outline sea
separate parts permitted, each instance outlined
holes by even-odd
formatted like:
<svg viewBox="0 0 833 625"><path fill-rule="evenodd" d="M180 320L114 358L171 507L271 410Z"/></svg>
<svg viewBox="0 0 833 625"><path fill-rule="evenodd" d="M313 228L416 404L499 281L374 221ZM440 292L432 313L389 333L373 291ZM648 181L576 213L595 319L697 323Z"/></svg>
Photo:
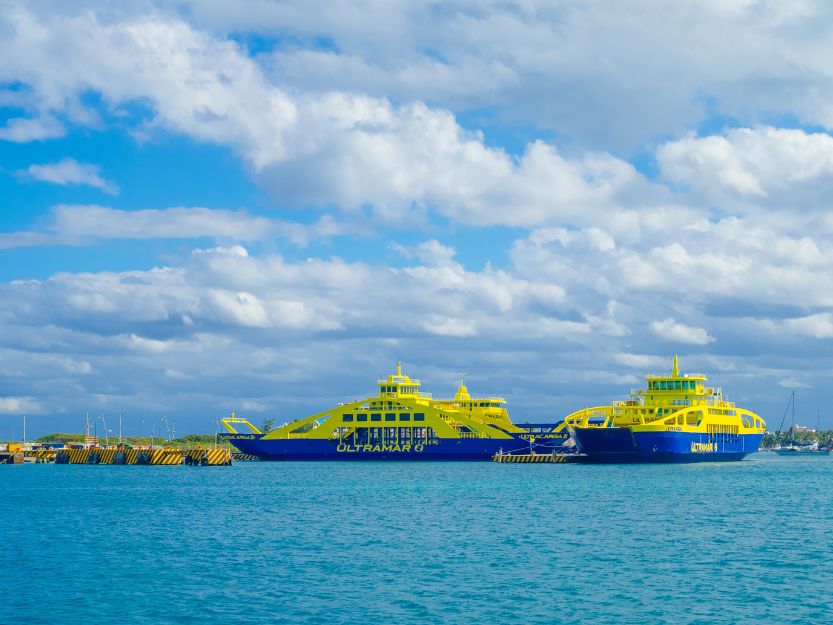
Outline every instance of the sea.
<svg viewBox="0 0 833 625"><path fill-rule="evenodd" d="M182 467L35 465L0 466L0 541L4 574L0 583L0 611L4 622L25 624L108 623L129 624L346 623L377 624L476 623L689 624L833 623L833 457L790 458L759 452L737 463L677 465L502 465L490 463L279 463L237 462L233 467Z"/></svg>

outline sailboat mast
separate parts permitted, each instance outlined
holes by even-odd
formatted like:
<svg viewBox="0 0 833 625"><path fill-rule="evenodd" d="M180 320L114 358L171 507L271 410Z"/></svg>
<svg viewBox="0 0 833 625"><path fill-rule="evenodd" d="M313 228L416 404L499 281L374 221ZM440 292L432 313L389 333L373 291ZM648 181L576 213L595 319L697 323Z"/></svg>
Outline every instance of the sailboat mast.
<svg viewBox="0 0 833 625"><path fill-rule="evenodd" d="M791 441L794 445L795 441L795 389L792 392L792 414L791 437Z"/></svg>

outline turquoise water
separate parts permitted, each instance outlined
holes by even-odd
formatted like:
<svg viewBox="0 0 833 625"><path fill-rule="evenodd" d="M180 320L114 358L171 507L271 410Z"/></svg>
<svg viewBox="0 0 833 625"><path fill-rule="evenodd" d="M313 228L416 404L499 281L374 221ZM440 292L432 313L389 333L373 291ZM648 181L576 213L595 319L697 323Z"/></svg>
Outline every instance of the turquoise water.
<svg viewBox="0 0 833 625"><path fill-rule="evenodd" d="M725 464L629 466L361 463L239 463L230 468L33 465L0 467L0 526L5 564L0 603L6 622L45 623L430 623L826 623L831 622L833 503L830 493L833 458L785 458L759 453L746 462Z"/></svg>

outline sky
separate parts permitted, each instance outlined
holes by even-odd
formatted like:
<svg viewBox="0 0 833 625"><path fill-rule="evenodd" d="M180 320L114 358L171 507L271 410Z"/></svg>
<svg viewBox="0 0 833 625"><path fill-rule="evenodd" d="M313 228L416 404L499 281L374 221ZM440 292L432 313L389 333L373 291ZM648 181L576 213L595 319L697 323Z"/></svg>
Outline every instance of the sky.
<svg viewBox="0 0 833 625"><path fill-rule="evenodd" d="M436 396L452 395L462 372L473 394L504 396L515 421L553 421L579 408L621 399L650 372L666 372L675 353L686 371L703 372L732 399L779 427L791 392L796 390L798 422L833 427L830 399L833 356L833 6L821 1L718 0L563 0L382 2L374 0L185 0L162 2L0 0L0 439L20 437L25 413L29 435L81 430L84 417L122 419L125 433L145 433L165 416L180 432L211 432L226 413L280 423L376 392L376 379L389 374L398 362Z"/></svg>

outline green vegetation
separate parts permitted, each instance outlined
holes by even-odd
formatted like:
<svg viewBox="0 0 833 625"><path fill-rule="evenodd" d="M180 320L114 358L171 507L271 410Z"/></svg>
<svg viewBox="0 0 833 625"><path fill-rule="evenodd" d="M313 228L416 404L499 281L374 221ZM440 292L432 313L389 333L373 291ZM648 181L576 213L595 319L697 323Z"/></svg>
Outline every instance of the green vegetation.
<svg viewBox="0 0 833 625"><path fill-rule="evenodd" d="M833 430L816 432L811 430L801 429L796 429L793 433L789 430L780 433L770 432L765 433L760 447L764 449L769 449L779 445L784 446L795 442L799 444L808 444L817 440L821 446L833 445Z"/></svg>
<svg viewBox="0 0 833 625"><path fill-rule="evenodd" d="M172 447L209 447L215 445L215 434L188 434L172 440L168 443L164 437L155 437L152 443L156 446L168 444ZM62 443L75 442L84 443L84 433L53 433L38 438L33 442L42 443ZM135 447L146 447L151 445L151 437L139 437L127 436L122 438L122 443ZM111 436L109 440L111 445L118 444L119 438ZM105 437L99 437L99 444L104 445ZM217 438L217 442L222 442L222 439Z"/></svg>
<svg viewBox="0 0 833 625"><path fill-rule="evenodd" d="M263 422L260 428L261 432L265 434L276 428L275 427L275 419L267 418Z"/></svg>

